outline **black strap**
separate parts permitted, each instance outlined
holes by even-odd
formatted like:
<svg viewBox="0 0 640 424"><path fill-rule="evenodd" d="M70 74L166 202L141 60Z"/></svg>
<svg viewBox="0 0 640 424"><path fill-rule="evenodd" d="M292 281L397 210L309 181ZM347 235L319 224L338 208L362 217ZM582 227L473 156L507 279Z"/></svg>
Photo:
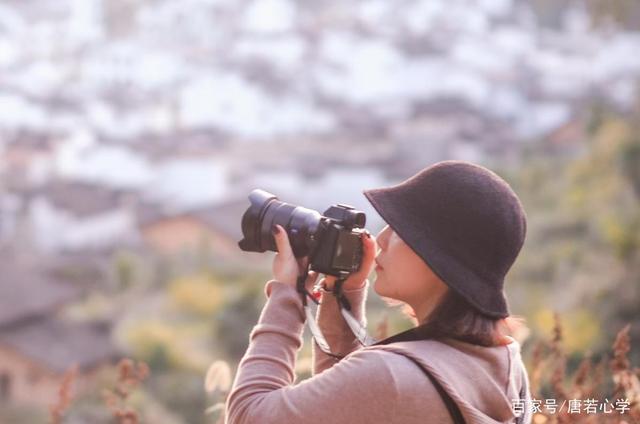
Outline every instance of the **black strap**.
<svg viewBox="0 0 640 424"><path fill-rule="evenodd" d="M307 306L307 297L311 299L315 303L318 305L319 303L309 292L306 288L305 284L308 277L309 266L307 264L306 270L297 277L296 286L296 290L300 293L302 298L303 306Z"/></svg>
<svg viewBox="0 0 640 424"><path fill-rule="evenodd" d="M339 304L343 307L348 311L350 311L351 307L350 303L345 295L343 291L343 285L347 278L340 278L335 281L334 286L333 293Z"/></svg>
<svg viewBox="0 0 640 424"><path fill-rule="evenodd" d="M387 345L393 343L411 341L425 340L429 339L429 336L425 334L426 324L420 324L420 325L406 330L378 341L373 344L374 346L379 345Z"/></svg>
<svg viewBox="0 0 640 424"><path fill-rule="evenodd" d="M392 351L407 358L417 365L423 372L431 381L443 400L450 414L454 424L465 424L466 422L458 406L455 402L450 396L444 389L438 380L421 364L415 359L410 356L401 353L396 351Z"/></svg>

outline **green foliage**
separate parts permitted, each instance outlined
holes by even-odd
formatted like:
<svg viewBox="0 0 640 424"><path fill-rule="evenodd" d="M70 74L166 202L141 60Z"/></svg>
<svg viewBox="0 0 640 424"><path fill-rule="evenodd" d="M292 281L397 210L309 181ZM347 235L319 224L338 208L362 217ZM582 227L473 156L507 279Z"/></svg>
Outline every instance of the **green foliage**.
<svg viewBox="0 0 640 424"><path fill-rule="evenodd" d="M223 291L218 281L208 275L198 274L179 278L171 282L168 287L169 295L176 306L187 313L201 315L205 316L214 313L222 302Z"/></svg>
<svg viewBox="0 0 640 424"><path fill-rule="evenodd" d="M267 281L262 281L261 284L236 286L224 305L213 318L217 324L216 339L216 343L219 349L223 351L225 357L235 359L240 358L246 349L249 339L249 333L257 321L261 310L266 300L263 289L264 283Z"/></svg>
<svg viewBox="0 0 640 424"><path fill-rule="evenodd" d="M597 119L592 119L589 138L582 153L575 157L550 158L536 151L529 151L523 167L513 176L514 188L523 201L528 217L527 239L522 252L510 274L512 291L519 294L518 298L509 297L517 311L523 311L532 318L537 331L543 332L550 327L550 309L562 310L569 331L566 342L569 351L575 352L602 347L602 337L627 322L640 323L640 292L637 288L640 277L640 200L637 189L640 164L638 157L640 133L633 118L617 115L602 106L597 106ZM598 310L597 316L588 312Z"/></svg>
<svg viewBox="0 0 640 424"><path fill-rule="evenodd" d="M571 354L597 348L602 343L599 317L594 315L591 311L583 308L579 308L572 311L562 314L563 324L565 328L564 337L564 342L567 352ZM534 323L540 334L547 334L551 333L555 324L553 311L543 308L538 310L534 316Z"/></svg>
<svg viewBox="0 0 640 424"><path fill-rule="evenodd" d="M131 288L134 283L136 276L136 261L133 255L126 252L119 252L116 256L114 260L115 279L119 290L125 291Z"/></svg>
<svg viewBox="0 0 640 424"><path fill-rule="evenodd" d="M625 262L631 260L636 253L640 248L640 214L631 217L629 223L611 216L604 218L603 227L603 233L605 238L613 247L616 257Z"/></svg>
<svg viewBox="0 0 640 424"><path fill-rule="evenodd" d="M640 200L640 133L637 132L622 146L619 157L620 163L623 173L634 189L639 202Z"/></svg>
<svg viewBox="0 0 640 424"><path fill-rule="evenodd" d="M161 371L170 369L172 362L166 345L161 343L156 342L148 348L147 355L147 362L151 370L156 371Z"/></svg>
<svg viewBox="0 0 640 424"><path fill-rule="evenodd" d="M127 343L133 351L136 357L146 361L155 370L162 370L182 366L183 362L179 347L182 336L171 325L155 320L140 321L128 329L126 336Z"/></svg>
<svg viewBox="0 0 640 424"><path fill-rule="evenodd" d="M175 371L158 375L152 374L148 386L150 393L163 405L170 411L179 411L185 423L194 424L204 424L209 422L205 414L208 404L208 400L203 385L203 373L179 372Z"/></svg>

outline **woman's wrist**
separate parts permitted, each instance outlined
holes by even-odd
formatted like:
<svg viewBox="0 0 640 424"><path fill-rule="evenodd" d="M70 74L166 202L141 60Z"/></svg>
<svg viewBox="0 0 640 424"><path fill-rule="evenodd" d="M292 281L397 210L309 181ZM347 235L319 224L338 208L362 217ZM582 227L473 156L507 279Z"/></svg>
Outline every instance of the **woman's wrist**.
<svg viewBox="0 0 640 424"><path fill-rule="evenodd" d="M352 284L349 281L347 285L347 281L343 286L343 291L354 291L363 289L366 285L367 283L367 279L366 279L359 281Z"/></svg>
<svg viewBox="0 0 640 424"><path fill-rule="evenodd" d="M367 279L359 281L345 281L342 287L343 292L355 291L363 289L367 283ZM334 293L334 287L333 285L330 287L325 284L327 283L323 281L320 287L322 291L330 293Z"/></svg>

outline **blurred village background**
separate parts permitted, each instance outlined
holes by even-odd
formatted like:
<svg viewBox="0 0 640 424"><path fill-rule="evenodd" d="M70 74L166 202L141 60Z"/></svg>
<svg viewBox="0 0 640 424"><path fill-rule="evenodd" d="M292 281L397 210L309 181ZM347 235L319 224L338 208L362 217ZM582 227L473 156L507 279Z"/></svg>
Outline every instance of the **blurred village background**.
<svg viewBox="0 0 640 424"><path fill-rule="evenodd" d="M132 400L152 423L205 423L215 418L204 411L217 400L202 387L206 370L215 359L237 365L265 299L263 285L270 277L273 253L245 253L236 246L249 191L258 187L272 192L285 201L324 211L330 204L347 203L368 212L368 228L375 233L384 225L361 193L363 189L397 183L438 160L465 159L488 166L513 185L528 212L528 239L506 282L512 313L525 317L531 330L523 345L526 358L535 339L549 336L557 311L565 327L564 340L569 356L589 352L597 357L608 349L617 331L630 322L632 363L640 365L640 5L635 0L298 0L2 0L0 10L0 423L46 423L66 371L77 364L76 397L65 422L107 422L100 389L108 385L118 358L129 357L149 363L150 376ZM389 310L371 289L368 316L371 333L386 318L391 333L411 325L399 310ZM309 335L299 358L299 378L309 377Z"/></svg>

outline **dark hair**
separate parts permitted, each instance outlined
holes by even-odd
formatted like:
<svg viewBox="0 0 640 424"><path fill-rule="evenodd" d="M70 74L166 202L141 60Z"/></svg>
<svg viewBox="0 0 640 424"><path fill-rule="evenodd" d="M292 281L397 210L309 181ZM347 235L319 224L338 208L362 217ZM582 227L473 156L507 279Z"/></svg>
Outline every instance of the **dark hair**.
<svg viewBox="0 0 640 424"><path fill-rule="evenodd" d="M465 299L452 289L448 289L442 297L438 305L433 309L429 315L418 322L422 328L421 333L427 337L435 339L451 338L476 345L487 346L497 346L506 344L510 341L506 336L511 336L517 339L520 332L528 332L524 318L511 315L505 318L493 318L482 313L474 307ZM413 318L418 319L412 311L407 311Z"/></svg>

